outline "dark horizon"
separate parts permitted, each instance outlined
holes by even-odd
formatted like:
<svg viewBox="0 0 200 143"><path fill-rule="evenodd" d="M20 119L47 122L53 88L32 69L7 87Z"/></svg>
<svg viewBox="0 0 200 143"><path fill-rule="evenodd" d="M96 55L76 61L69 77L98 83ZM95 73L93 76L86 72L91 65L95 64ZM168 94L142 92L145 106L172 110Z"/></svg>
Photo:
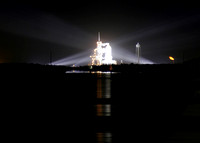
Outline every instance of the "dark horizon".
<svg viewBox="0 0 200 143"><path fill-rule="evenodd" d="M86 141L89 143L119 143L132 141L137 142L147 142L152 141L156 143L169 143L173 142L177 143L185 141L192 142L198 142L200 125L199 121L200 113L200 90L199 85L200 77L199 73L200 69L199 65L195 67L185 64L176 64L160 65L156 64L150 65L114 65L123 71L119 72L101 72L87 73L83 72L75 73L65 73L66 69L59 66L31 64L0 64L2 111L2 128L3 132L2 137L9 141L36 141L40 140L51 141L66 141L73 140L73 142L81 142Z"/></svg>

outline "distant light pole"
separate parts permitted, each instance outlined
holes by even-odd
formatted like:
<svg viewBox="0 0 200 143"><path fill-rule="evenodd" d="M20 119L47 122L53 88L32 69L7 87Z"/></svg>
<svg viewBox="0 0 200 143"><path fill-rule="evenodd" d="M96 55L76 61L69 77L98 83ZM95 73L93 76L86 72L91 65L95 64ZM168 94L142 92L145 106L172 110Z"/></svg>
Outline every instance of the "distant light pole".
<svg viewBox="0 0 200 143"><path fill-rule="evenodd" d="M174 65L174 58L171 56L169 56L169 58L173 63Z"/></svg>
<svg viewBox="0 0 200 143"><path fill-rule="evenodd" d="M141 45L140 47L139 41L136 45L136 52L138 56L138 65L140 61L140 51Z"/></svg>

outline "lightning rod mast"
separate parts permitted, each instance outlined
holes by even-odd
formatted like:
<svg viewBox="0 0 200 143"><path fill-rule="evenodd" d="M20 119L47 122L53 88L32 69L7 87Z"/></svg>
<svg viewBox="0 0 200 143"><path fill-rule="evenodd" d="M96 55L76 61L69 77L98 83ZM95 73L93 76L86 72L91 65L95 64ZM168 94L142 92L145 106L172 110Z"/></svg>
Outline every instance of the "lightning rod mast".
<svg viewBox="0 0 200 143"><path fill-rule="evenodd" d="M141 45L140 47L139 41L136 45L136 51L138 58L138 65L140 62L140 51Z"/></svg>

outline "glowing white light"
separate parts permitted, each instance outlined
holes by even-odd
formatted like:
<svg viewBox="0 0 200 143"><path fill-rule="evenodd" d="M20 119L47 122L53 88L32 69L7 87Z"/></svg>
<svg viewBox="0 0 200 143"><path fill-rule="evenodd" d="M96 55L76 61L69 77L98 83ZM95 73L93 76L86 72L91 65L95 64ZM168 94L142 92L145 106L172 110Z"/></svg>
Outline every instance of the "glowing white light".
<svg viewBox="0 0 200 143"><path fill-rule="evenodd" d="M141 47L139 43L137 43L136 46L136 50L138 57L138 65L140 62L140 47Z"/></svg>
<svg viewBox="0 0 200 143"><path fill-rule="evenodd" d="M138 42L136 45L136 48L140 48L140 44Z"/></svg>
<svg viewBox="0 0 200 143"><path fill-rule="evenodd" d="M99 65L108 64L106 65L112 64L116 64L116 61L112 59L112 49L109 43L102 43L100 40L100 34L98 34L97 48L93 50L95 51L94 52L92 56L90 56L90 57L92 61L91 65Z"/></svg>

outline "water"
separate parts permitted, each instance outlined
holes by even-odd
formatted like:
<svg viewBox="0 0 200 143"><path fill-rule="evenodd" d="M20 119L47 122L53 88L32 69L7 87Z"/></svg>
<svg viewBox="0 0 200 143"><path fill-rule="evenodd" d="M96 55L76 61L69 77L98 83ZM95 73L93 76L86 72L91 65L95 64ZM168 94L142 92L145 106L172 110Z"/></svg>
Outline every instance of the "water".
<svg viewBox="0 0 200 143"><path fill-rule="evenodd" d="M100 72L99 72L95 74L97 74L97 81L96 96L97 100L96 101L96 114L97 118L108 117L107 119L103 120L98 119L96 120L97 124L102 124L102 126L105 122L109 122L110 119L108 118L111 118L112 114L111 101L110 103L111 97L111 73L109 72L104 73ZM112 134L111 127L109 127L105 129L101 129L101 127L98 127L96 130L96 142L99 143L112 143Z"/></svg>
<svg viewBox="0 0 200 143"><path fill-rule="evenodd" d="M168 88L168 78L160 78L160 76L152 78L153 77L145 77L145 75L129 75L125 75L117 73L105 73L99 72L92 74L96 74L96 119L95 127L96 135L96 143L103 143L134 142L143 142L152 141L160 143L163 142L173 142L169 139L176 139L178 143L180 140L180 130L186 127L185 131L181 132L184 136L194 137L190 140L190 142L194 140L196 141L200 139L198 136L200 133L196 128L188 128L189 124L190 124L189 120L186 120L184 114L188 112L188 108L196 112L195 115L200 113L199 108L192 108L190 108L188 100L192 98L189 95L193 92L190 88L186 88L183 81L179 79L174 79L174 83L178 84L180 87L172 87ZM195 126L199 126L199 122L195 122ZM200 103L199 100L197 104L199 107ZM195 94L198 94L200 92L195 92ZM197 120L195 117L193 121Z"/></svg>
<svg viewBox="0 0 200 143"><path fill-rule="evenodd" d="M85 123L89 125L85 131L87 133L83 136L90 139L86 141L88 142L97 143L112 143L112 139L113 135L112 130L112 81L112 75L117 73L103 72L98 71L96 72L90 72L92 73L85 71L84 72L78 71L79 72L74 71L68 72L67 73L67 74L68 80L72 81L76 83L75 86L78 90L82 92L78 92L74 93L74 96L77 96L77 98L80 98L80 93L82 93L82 96L80 100L81 100L86 103L85 104L81 103L77 106L77 110L79 110L79 114L80 112L85 112L85 114L80 114L80 118L86 118ZM75 91L74 86L70 86L72 90L73 88Z"/></svg>
<svg viewBox="0 0 200 143"><path fill-rule="evenodd" d="M163 141L167 142L179 135L192 137L197 136L200 127L199 122L199 93L198 80L194 89L188 88L188 84L182 78L177 78L177 75L168 77L161 75L137 73L132 74L120 73L98 72L73 73L69 72L63 75L51 74L26 75L27 78L22 79L23 75L10 76L5 78L2 82L6 85L1 88L2 92L2 96L7 98L3 102L3 107L2 122L5 127L2 127L7 141L22 141L26 142L35 141L76 142L106 143L131 142L147 142L151 141L160 143ZM192 94L196 95L194 99L189 98ZM174 85L172 87L168 81ZM10 87L7 91L5 87Z"/></svg>

